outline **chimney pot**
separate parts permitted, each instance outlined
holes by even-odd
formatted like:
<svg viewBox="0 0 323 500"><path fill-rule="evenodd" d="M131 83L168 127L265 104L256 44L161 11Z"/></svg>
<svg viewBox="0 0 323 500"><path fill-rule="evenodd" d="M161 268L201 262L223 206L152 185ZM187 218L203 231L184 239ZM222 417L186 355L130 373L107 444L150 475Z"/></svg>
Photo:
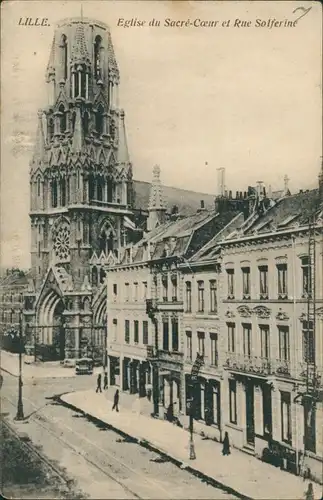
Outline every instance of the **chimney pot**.
<svg viewBox="0 0 323 500"><path fill-rule="evenodd" d="M204 200L200 200L200 208L203 209L205 208Z"/></svg>
<svg viewBox="0 0 323 500"><path fill-rule="evenodd" d="M240 192L236 191L236 199L240 198L239 197L239 193Z"/></svg>

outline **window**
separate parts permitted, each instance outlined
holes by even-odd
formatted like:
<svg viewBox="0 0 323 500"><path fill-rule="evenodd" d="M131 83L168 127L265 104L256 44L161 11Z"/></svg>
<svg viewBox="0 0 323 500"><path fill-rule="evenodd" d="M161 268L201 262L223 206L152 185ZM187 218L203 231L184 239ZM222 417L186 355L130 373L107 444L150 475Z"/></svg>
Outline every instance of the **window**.
<svg viewBox="0 0 323 500"><path fill-rule="evenodd" d="M166 302L168 301L168 276L167 274L162 276L162 280L163 296L163 301Z"/></svg>
<svg viewBox="0 0 323 500"><path fill-rule="evenodd" d="M268 267L267 265L265 266L259 266L259 276L260 294L260 298L265 299L269 298L268 297Z"/></svg>
<svg viewBox="0 0 323 500"><path fill-rule="evenodd" d="M41 182L39 176L37 179L37 196L40 196L41 192Z"/></svg>
<svg viewBox="0 0 323 500"><path fill-rule="evenodd" d="M129 302L129 283L125 283L125 302Z"/></svg>
<svg viewBox="0 0 323 500"><path fill-rule="evenodd" d="M125 320L125 343L129 344L130 342L130 322L129 320Z"/></svg>
<svg viewBox="0 0 323 500"><path fill-rule="evenodd" d="M252 352L251 341L251 325L249 324L244 324L243 327L243 352L244 356L250 357Z"/></svg>
<svg viewBox="0 0 323 500"><path fill-rule="evenodd" d="M117 284L113 284L113 300L116 301L117 295Z"/></svg>
<svg viewBox="0 0 323 500"><path fill-rule="evenodd" d="M95 120L96 118L96 130L98 134L98 135L102 135L103 131L104 113L103 107L102 107L100 103L97 110Z"/></svg>
<svg viewBox="0 0 323 500"><path fill-rule="evenodd" d="M113 319L113 336L115 342L117 339L117 319Z"/></svg>
<svg viewBox="0 0 323 500"><path fill-rule="evenodd" d="M303 358L304 362L314 364L315 362L315 341L314 336L313 321L303 321L302 324L303 347Z"/></svg>
<svg viewBox="0 0 323 500"><path fill-rule="evenodd" d="M305 450L310 451L316 454L316 407L308 402L304 407L304 440Z"/></svg>
<svg viewBox="0 0 323 500"><path fill-rule="evenodd" d="M89 125L90 121L89 114L88 112L85 112L83 116L83 127L84 135L87 136L89 132Z"/></svg>
<svg viewBox="0 0 323 500"><path fill-rule="evenodd" d="M243 287L243 298L249 299L250 297L250 267L245 267L243 268L242 269Z"/></svg>
<svg viewBox="0 0 323 500"><path fill-rule="evenodd" d="M234 380L229 380L229 413L230 423L237 424L237 415L236 386L236 381Z"/></svg>
<svg viewBox="0 0 323 500"><path fill-rule="evenodd" d="M204 312L204 281L199 281L198 284L198 312Z"/></svg>
<svg viewBox="0 0 323 500"><path fill-rule="evenodd" d="M218 366L218 336L216 333L212 333L210 334L211 354L211 365L216 366Z"/></svg>
<svg viewBox="0 0 323 500"><path fill-rule="evenodd" d="M211 280L210 283L210 312L215 313L217 313L217 285L216 280Z"/></svg>
<svg viewBox="0 0 323 500"><path fill-rule="evenodd" d="M134 320L134 342L137 344L139 341L139 322L138 320Z"/></svg>
<svg viewBox="0 0 323 500"><path fill-rule="evenodd" d="M228 295L228 299L233 299L234 297L234 269L227 269L227 279Z"/></svg>
<svg viewBox="0 0 323 500"><path fill-rule="evenodd" d="M205 354L205 336L204 332L198 332L198 351L200 355L204 356Z"/></svg>
<svg viewBox="0 0 323 500"><path fill-rule="evenodd" d="M63 134L65 133L66 129L66 123L67 125L65 109L63 104L62 103L59 107L60 119L60 133Z"/></svg>
<svg viewBox="0 0 323 500"><path fill-rule="evenodd" d="M186 283L186 312L191 312L192 301L192 297L191 293L192 291L191 282L189 281L187 282Z"/></svg>
<svg viewBox="0 0 323 500"><path fill-rule="evenodd" d="M267 359L269 359L270 355L269 346L269 326L267 325L260 325L259 327L260 331L261 349L261 357Z"/></svg>
<svg viewBox="0 0 323 500"><path fill-rule="evenodd" d="M308 256L301 258L302 279L302 296L304 297L308 297L308 295L312 292L311 275L311 270L309 258Z"/></svg>
<svg viewBox="0 0 323 500"><path fill-rule="evenodd" d="M138 284L136 281L134 284L134 300L135 302L138 301Z"/></svg>
<svg viewBox="0 0 323 500"><path fill-rule="evenodd" d="M192 335L191 331L186 331L186 358L190 361L192 361Z"/></svg>
<svg viewBox="0 0 323 500"><path fill-rule="evenodd" d="M287 298L287 264L279 264L278 266L277 264L278 280L278 298L282 299Z"/></svg>
<svg viewBox="0 0 323 500"><path fill-rule="evenodd" d="M143 344L146 345L148 344L148 321L143 321Z"/></svg>
<svg viewBox="0 0 323 500"><path fill-rule="evenodd" d="M57 181L55 178L51 183L51 195L52 206L53 208L57 207L58 202L57 191Z"/></svg>
<svg viewBox="0 0 323 500"><path fill-rule="evenodd" d="M147 298L147 294L148 286L147 282L144 282L142 283L143 287L143 300L145 301Z"/></svg>
<svg viewBox="0 0 323 500"><path fill-rule="evenodd" d="M52 118L51 117L48 121L48 141L51 142L53 140L54 136L55 129L54 124L54 122Z"/></svg>
<svg viewBox="0 0 323 500"><path fill-rule="evenodd" d="M280 326L278 327L279 335L279 352L280 360L285 361L289 361L290 357L289 333L289 328Z"/></svg>
<svg viewBox="0 0 323 500"><path fill-rule="evenodd" d="M172 321L172 350L174 351L178 351L179 347L178 330L178 322L177 318L173 318Z"/></svg>
<svg viewBox="0 0 323 500"><path fill-rule="evenodd" d="M291 419L291 398L290 393L285 392L281 391L281 423L282 437L282 441L291 444L292 440Z"/></svg>
<svg viewBox="0 0 323 500"><path fill-rule="evenodd" d="M235 324L233 323L227 323L228 333L228 351L234 353L235 351Z"/></svg>
<svg viewBox="0 0 323 500"><path fill-rule="evenodd" d="M102 43L102 39L100 36L96 36L95 40L94 49L94 57L95 61L94 68L94 75L97 81L98 80L102 78L101 69L101 59Z"/></svg>
<svg viewBox="0 0 323 500"><path fill-rule="evenodd" d="M177 277L176 275L172 275L171 279L172 287L172 301L175 302L177 301Z"/></svg>
<svg viewBox="0 0 323 500"><path fill-rule="evenodd" d="M165 319L163 322L163 350L165 351L169 351L169 324L168 319Z"/></svg>

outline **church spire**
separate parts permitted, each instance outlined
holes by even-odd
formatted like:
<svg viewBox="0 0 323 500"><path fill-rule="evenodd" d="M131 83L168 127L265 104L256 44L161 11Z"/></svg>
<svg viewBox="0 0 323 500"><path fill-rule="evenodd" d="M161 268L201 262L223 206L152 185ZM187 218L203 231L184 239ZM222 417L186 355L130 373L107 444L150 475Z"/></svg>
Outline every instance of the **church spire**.
<svg viewBox="0 0 323 500"><path fill-rule="evenodd" d="M124 110L121 110L120 114L119 123L119 130L118 139L119 143L118 146L117 163L120 165L128 165L130 161L129 159L129 155L127 141L125 126L125 122L124 121L125 115Z"/></svg>
<svg viewBox="0 0 323 500"><path fill-rule="evenodd" d="M71 54L71 58L74 62L81 63L90 60L87 48L85 34L84 29L83 18L82 21L77 24L74 41Z"/></svg>
<svg viewBox="0 0 323 500"><path fill-rule="evenodd" d="M156 226L165 222L166 209L164 204L162 191L162 187L160 179L160 168L157 164L153 168L153 178L151 186L149 201L148 209L149 215L147 222L147 230L149 231L155 228Z"/></svg>

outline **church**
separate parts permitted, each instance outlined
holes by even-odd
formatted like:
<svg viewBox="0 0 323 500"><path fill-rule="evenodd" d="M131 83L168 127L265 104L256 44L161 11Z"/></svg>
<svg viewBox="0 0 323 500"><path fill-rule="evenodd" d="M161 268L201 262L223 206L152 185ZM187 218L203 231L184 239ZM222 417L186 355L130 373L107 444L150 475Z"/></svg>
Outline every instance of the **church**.
<svg viewBox="0 0 323 500"><path fill-rule="evenodd" d="M150 195L151 184L133 179L133 170L127 147L125 113L119 103L120 77L109 28L105 23L81 17L65 19L57 24L55 31L46 72L48 102L38 113L38 126L35 146L30 169L31 271L25 296L24 322L26 326L27 344L43 346L43 359L63 359L67 357L78 357L83 351L102 358L106 339L106 300L105 267L113 262L121 248L140 239L149 226L158 224L158 201ZM214 196L164 186L166 212L162 211L164 219L190 215L199 209L202 197L205 208L214 208ZM159 176L153 183L160 182Z"/></svg>

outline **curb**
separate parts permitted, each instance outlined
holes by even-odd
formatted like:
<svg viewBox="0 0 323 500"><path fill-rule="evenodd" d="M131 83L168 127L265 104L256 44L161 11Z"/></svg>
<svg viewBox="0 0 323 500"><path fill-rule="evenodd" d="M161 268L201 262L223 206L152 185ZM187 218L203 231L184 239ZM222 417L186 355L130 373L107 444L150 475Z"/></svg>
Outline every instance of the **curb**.
<svg viewBox="0 0 323 500"><path fill-rule="evenodd" d="M102 425L106 428L112 430L128 440L158 454L163 458L165 458L178 467L186 471L204 481L214 487L221 489L227 493L235 496L242 500L255 500L234 489L193 467L182 460L175 457L160 448L158 448L147 440L142 438L135 437L102 420L101 419L90 414L76 406L63 400L62 397L66 394L57 395L52 398L63 406L83 415L91 422Z"/></svg>
<svg viewBox="0 0 323 500"><path fill-rule="evenodd" d="M33 380L42 379L69 379L76 378L76 377L75 373L74 375L66 376L62 377L62 376L53 375L49 376L29 376L23 375L23 379ZM1 371L5 372L14 377L17 378L19 377L19 374L15 374L4 368L0 366L0 371Z"/></svg>

